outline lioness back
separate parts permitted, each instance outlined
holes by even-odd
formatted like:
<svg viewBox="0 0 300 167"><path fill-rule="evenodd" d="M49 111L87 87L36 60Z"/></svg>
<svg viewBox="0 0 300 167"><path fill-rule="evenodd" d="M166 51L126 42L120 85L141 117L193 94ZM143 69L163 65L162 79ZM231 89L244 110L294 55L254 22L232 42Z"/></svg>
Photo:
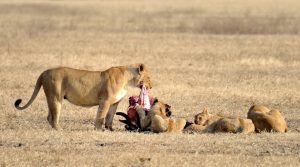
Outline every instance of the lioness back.
<svg viewBox="0 0 300 167"><path fill-rule="evenodd" d="M62 67L59 68L51 69L46 71L42 74L43 76L43 89L54 89L50 92L58 91L56 92L62 91L60 95L67 100L73 104L81 106L94 106L99 104L98 96L99 97L98 93L102 87L95 86L100 82L107 79L101 72L74 69L70 68ZM61 88L53 88L53 84L49 84L54 81L57 85L61 85Z"/></svg>
<svg viewBox="0 0 300 167"><path fill-rule="evenodd" d="M284 119L284 118L278 110L270 110L266 107L264 106L255 105L251 106L248 112L248 119L251 119L253 122L255 126L255 130L258 132L265 131L271 132L269 131L282 132L287 132L287 125L285 120Z"/></svg>
<svg viewBox="0 0 300 167"><path fill-rule="evenodd" d="M223 118L219 120L216 123L214 130L214 132L226 132L237 133L239 131L240 123L238 119L231 119L227 118Z"/></svg>

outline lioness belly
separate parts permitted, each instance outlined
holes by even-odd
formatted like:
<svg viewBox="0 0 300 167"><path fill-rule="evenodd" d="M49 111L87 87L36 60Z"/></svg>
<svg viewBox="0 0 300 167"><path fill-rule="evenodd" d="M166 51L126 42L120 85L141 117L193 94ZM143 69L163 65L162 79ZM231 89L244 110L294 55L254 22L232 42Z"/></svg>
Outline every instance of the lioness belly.
<svg viewBox="0 0 300 167"><path fill-rule="evenodd" d="M81 106L94 106L99 104L99 93L101 85L100 84L100 79L98 74L96 73L92 73L86 72L76 77L72 77L68 76L66 80L67 80L65 87L64 96L64 98L73 104Z"/></svg>
<svg viewBox="0 0 300 167"><path fill-rule="evenodd" d="M70 103L81 106L94 106L99 104L99 100L97 96L97 94L91 94L85 95L81 95L75 92L69 92L71 93L67 93L64 97L64 99L68 100Z"/></svg>
<svg viewBox="0 0 300 167"><path fill-rule="evenodd" d="M73 104L81 106L95 106L99 104L99 100L98 102L97 98L88 98L91 100L79 98L77 97L73 98L67 97L66 99Z"/></svg>

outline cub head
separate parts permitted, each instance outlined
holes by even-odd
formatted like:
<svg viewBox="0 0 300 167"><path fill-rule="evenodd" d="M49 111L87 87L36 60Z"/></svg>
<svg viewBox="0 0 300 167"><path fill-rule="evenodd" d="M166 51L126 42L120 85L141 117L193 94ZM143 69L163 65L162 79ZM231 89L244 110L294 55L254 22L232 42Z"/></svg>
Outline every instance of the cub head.
<svg viewBox="0 0 300 167"><path fill-rule="evenodd" d="M158 115L164 118L169 117L172 115L171 106L155 99L152 107L151 110L154 115Z"/></svg>
<svg viewBox="0 0 300 167"><path fill-rule="evenodd" d="M152 83L150 79L149 71L148 70L144 64L136 64L134 65L130 65L133 67L134 71L134 80L133 78L134 84L135 86L140 88L144 85L145 85L147 89L151 89L152 87Z"/></svg>
<svg viewBox="0 0 300 167"><path fill-rule="evenodd" d="M206 125L206 124L210 117L210 114L209 114L207 109L205 107L203 111L204 112L195 115L194 122L195 124L200 125L204 125L202 126Z"/></svg>

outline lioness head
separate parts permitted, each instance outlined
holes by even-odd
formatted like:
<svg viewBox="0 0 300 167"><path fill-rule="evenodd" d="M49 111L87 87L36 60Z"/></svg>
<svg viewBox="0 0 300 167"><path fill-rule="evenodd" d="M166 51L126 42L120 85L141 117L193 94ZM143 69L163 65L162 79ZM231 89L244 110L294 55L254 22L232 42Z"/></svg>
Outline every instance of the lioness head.
<svg viewBox="0 0 300 167"><path fill-rule="evenodd" d="M152 82L151 82L148 70L144 64L137 64L133 65L133 66L135 70L136 68L136 72L137 72L133 79L134 85L140 88L144 85L145 85L147 89L151 89L152 87Z"/></svg>
<svg viewBox="0 0 300 167"><path fill-rule="evenodd" d="M207 121L209 120L209 116L210 116L207 109L205 107L203 111L204 112L195 115L194 122L195 124L200 125L206 125Z"/></svg>
<svg viewBox="0 0 300 167"><path fill-rule="evenodd" d="M151 110L154 115L158 115L164 118L166 117L170 117L172 115L171 106L155 99L153 104L153 108L152 106Z"/></svg>

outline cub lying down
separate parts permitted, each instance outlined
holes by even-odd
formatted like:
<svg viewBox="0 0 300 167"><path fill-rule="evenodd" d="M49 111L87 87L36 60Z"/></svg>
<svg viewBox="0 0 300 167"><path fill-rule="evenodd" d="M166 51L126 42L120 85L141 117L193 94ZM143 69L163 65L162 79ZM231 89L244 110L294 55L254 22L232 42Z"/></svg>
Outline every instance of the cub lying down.
<svg viewBox="0 0 300 167"><path fill-rule="evenodd" d="M251 119L253 122L255 126L255 131L257 132L266 131L271 132L269 131L280 132L287 132L288 129L287 126L286 122L281 114L278 110L271 110L264 106L260 105L255 105L251 106L248 112L248 119Z"/></svg>
<svg viewBox="0 0 300 167"><path fill-rule="evenodd" d="M149 130L155 133L168 132L182 132L186 123L186 119L180 119L170 118L170 117L172 113L170 109L170 106L166 104L155 99L154 103L148 114L146 115L145 111L140 107L137 108L138 116L139 114L140 124L142 131Z"/></svg>
<svg viewBox="0 0 300 167"><path fill-rule="evenodd" d="M146 114L145 110L140 106L138 106L134 109L136 110L138 115L138 119L136 123L136 125L133 125L128 115L124 113L120 112L115 113L125 118L125 120L118 120L121 122L126 124L126 126L130 127L137 126L138 131L151 131L155 133L170 132L182 132L186 124L186 120L182 119L178 119L170 118L172 114L171 110L169 105L159 101L155 99L149 112ZM127 130L131 130L131 128L127 128Z"/></svg>
<svg viewBox="0 0 300 167"><path fill-rule="evenodd" d="M204 109L202 113L195 115L194 124L192 124L184 129L185 132L202 132L211 133L222 132L239 133L243 133L248 134L254 132L254 125L250 119L234 118L227 118L217 115L210 114L207 109Z"/></svg>

